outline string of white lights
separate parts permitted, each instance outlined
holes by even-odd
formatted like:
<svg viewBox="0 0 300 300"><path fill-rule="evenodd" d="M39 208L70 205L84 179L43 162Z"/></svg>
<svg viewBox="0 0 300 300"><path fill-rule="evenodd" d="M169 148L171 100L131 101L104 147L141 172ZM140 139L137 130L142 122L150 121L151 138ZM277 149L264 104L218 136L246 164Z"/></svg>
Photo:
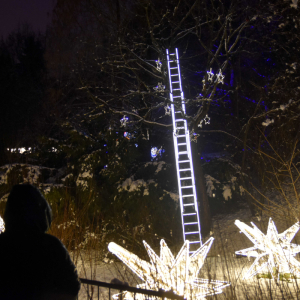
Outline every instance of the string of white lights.
<svg viewBox="0 0 300 300"><path fill-rule="evenodd" d="M143 242L148 254L151 263L147 262L120 246L112 242L108 246L109 251L116 255L125 264L141 279L146 283L137 286L139 287L158 291L157 290L162 289L166 291L173 291L175 294L184 296L187 300L194 299L202 299L209 295L219 294L230 283L222 281L203 279L198 279L197 276L204 263L206 257L214 240L211 236L191 257L189 254L189 240L185 242L175 259L175 257L163 239L160 243L160 257L153 250L145 241ZM125 299L134 299L134 295L129 292L125 292Z"/></svg>
<svg viewBox="0 0 300 300"><path fill-rule="evenodd" d="M255 261L245 275L243 279L247 279L257 274L262 273L264 269L268 269L273 279L277 278L278 281L280 274L286 274L284 273L292 274L298 278L300 275L300 263L293 257L300 252L300 245L292 244L291 241L300 228L299 222L296 223L281 234L279 234L273 221L270 217L266 236L261 232L254 223L250 222L253 228L238 220L235 221L235 225L253 242L254 246L236 252L236 254L255 258Z"/></svg>

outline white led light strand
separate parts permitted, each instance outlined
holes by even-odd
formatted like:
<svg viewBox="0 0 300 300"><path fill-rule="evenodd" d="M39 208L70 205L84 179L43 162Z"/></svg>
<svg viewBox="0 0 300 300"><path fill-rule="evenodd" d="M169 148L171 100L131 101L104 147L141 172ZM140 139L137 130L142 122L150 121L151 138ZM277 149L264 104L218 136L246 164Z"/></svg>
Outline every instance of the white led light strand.
<svg viewBox="0 0 300 300"><path fill-rule="evenodd" d="M5 231L5 224L3 219L2 218L1 216L0 219L0 234Z"/></svg>
<svg viewBox="0 0 300 300"><path fill-rule="evenodd" d="M160 256L157 255L148 244L144 241L144 245L150 258L151 263L147 262L120 246L112 242L108 246L109 251L116 255L125 264L141 279L146 283L138 285L139 288L144 288L158 291L160 289L167 291L173 291L175 294L184 296L186 300L195 299L203 299L207 296L222 293L222 289L229 285L229 282L214 280L202 279L198 279L197 275L202 267L205 259L210 249L214 239L212 237L204 244L191 256L189 256L189 240L185 242L175 259L164 240L160 241ZM134 299L135 295L129 292L125 292L122 296L125 299ZM119 295L114 295L114 299L118 299Z"/></svg>
<svg viewBox="0 0 300 300"><path fill-rule="evenodd" d="M199 215L193 166L191 148L191 138L187 122L185 118L186 111L184 95L182 88L181 76L178 50L176 47L174 53L169 53L168 48L166 51L170 93L171 111L173 126L173 138L177 172L178 188L183 234L184 241L189 240L191 245L190 254L194 253L202 244L201 232Z"/></svg>
<svg viewBox="0 0 300 300"><path fill-rule="evenodd" d="M279 280L279 275L287 273L292 274L297 277L300 276L300 263L293 257L300 252L300 246L292 243L291 242L300 227L299 222L296 223L284 232L279 234L272 219L270 217L266 236L259 230L254 223L250 222L253 228L238 220L235 221L235 225L253 242L254 246L235 252L236 254L255 258L255 261L245 275L243 279L247 279L257 274L261 273L267 267L273 279Z"/></svg>

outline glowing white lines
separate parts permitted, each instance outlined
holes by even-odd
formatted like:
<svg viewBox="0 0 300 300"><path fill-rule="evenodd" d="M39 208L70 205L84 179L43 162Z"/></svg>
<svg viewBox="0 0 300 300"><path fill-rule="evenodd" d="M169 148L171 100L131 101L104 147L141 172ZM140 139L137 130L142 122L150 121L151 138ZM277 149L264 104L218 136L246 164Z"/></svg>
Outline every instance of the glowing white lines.
<svg viewBox="0 0 300 300"><path fill-rule="evenodd" d="M243 279L247 279L257 274L262 273L263 269L267 267L273 279L279 280L279 275L287 273L292 274L297 277L300 276L300 263L293 257L300 252L300 245L292 244L291 241L300 228L299 222L295 224L281 234L279 234L272 219L270 217L266 236L259 230L254 223L250 222L253 228L238 220L235 221L235 225L239 227L242 232L253 242L254 246L236 252L236 254L255 258L255 261L245 275Z"/></svg>
<svg viewBox="0 0 300 300"><path fill-rule="evenodd" d="M166 291L172 291L178 295L183 295L187 300L192 299L202 299L209 295L222 293L222 289L230 284L223 281L203 279L198 279L197 275L202 267L205 259L210 249L214 239L212 237L190 256L189 253L189 242L187 239L175 259L173 255L164 240L161 240L160 256L157 255L148 244L144 241L144 245L150 258L151 263L144 261L134 254L128 251L122 247L114 243L110 243L108 247L109 251L116 255L125 264L141 279L146 283L138 285L138 287L154 290L162 289ZM125 292L124 299L133 299L134 295L129 292Z"/></svg>

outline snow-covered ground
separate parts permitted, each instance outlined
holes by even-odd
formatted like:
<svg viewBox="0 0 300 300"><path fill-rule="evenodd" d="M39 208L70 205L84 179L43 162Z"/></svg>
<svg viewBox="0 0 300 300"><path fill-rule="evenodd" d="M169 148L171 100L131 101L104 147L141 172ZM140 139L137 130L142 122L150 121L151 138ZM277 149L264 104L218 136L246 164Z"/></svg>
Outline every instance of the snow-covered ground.
<svg viewBox="0 0 300 300"><path fill-rule="evenodd" d="M200 278L209 278L215 280L222 280L229 281L232 285L223 289L223 294L217 295L217 299L297 299L300 289L300 280L283 281L279 282L272 280L263 278L259 279L255 278L248 280L241 279L254 262L254 258L240 257L236 256L234 252L242 249L253 246L252 242L244 235L234 223L237 219L249 225L251 221L255 223L263 233L266 233L269 217L263 213L261 217L252 217L249 209L243 208L234 213L225 215L218 215L213 218L213 229L211 234L215 239L204 265L199 274ZM128 282L130 286L135 286L140 282L137 277L120 262L107 263L99 262L91 269L88 265L89 259L84 259L85 271L81 262L78 268L81 277L107 282L115 278ZM279 234L292 225L290 222L275 217L274 218ZM86 299L86 288L83 284L80 294L79 300ZM108 290L102 289L101 291L103 299L108 299ZM292 242L300 244L300 237L298 233ZM88 299L97 299L97 293L93 297Z"/></svg>

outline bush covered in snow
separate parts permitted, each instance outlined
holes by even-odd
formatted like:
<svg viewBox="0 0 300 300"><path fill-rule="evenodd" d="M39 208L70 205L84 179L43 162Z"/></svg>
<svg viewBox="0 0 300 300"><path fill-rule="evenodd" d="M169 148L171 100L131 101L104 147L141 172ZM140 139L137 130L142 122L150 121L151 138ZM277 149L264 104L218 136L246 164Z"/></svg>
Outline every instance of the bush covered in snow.
<svg viewBox="0 0 300 300"><path fill-rule="evenodd" d="M227 212L236 208L238 204L242 199L244 192L242 185L241 178L241 172L240 167L229 160L224 158L216 158L204 164L203 168L204 168L208 198L212 215L214 215L217 213L222 213Z"/></svg>

